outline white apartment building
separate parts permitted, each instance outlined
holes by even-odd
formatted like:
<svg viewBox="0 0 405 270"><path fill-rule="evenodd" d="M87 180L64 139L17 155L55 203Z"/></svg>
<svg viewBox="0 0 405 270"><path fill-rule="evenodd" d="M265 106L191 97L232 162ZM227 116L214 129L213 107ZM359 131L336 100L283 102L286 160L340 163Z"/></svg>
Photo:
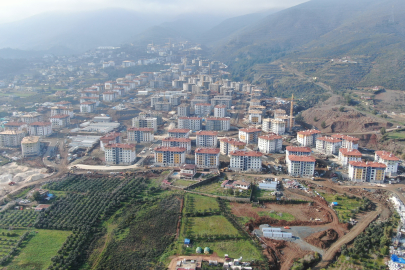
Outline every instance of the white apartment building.
<svg viewBox="0 0 405 270"><path fill-rule="evenodd" d="M238 171L249 172L251 171L256 172L260 172L262 167L262 160L261 158L263 154L259 152L253 151L232 151L234 152L230 152L230 165L229 169L233 171Z"/></svg>
<svg viewBox="0 0 405 270"><path fill-rule="evenodd" d="M157 129L157 118L155 117L151 117L141 116L141 115L132 119L132 126L138 128L152 128L156 133Z"/></svg>
<svg viewBox="0 0 405 270"><path fill-rule="evenodd" d="M249 113L249 123L257 125L255 124L261 124L262 120L262 111L258 110L249 110L248 115Z"/></svg>
<svg viewBox="0 0 405 270"><path fill-rule="evenodd" d="M154 129L152 128L136 128L132 127L127 129L127 137L128 141L140 143L143 142L150 142L154 140Z"/></svg>
<svg viewBox="0 0 405 270"><path fill-rule="evenodd" d="M320 135L321 132L317 130L311 129L313 130L309 130L297 132L297 139L298 143L302 146L309 147L315 147L316 145L316 140Z"/></svg>
<svg viewBox="0 0 405 270"><path fill-rule="evenodd" d="M30 136L39 136L43 137L50 136L52 133L52 123L50 122L35 122L28 125L28 132Z"/></svg>
<svg viewBox="0 0 405 270"><path fill-rule="evenodd" d="M290 132L291 119L290 116L286 115L282 115L284 116L279 116L276 118L274 119L278 119L284 121L285 125L285 130L286 132ZM292 125L294 128L295 124L295 117L292 117Z"/></svg>
<svg viewBox="0 0 405 270"><path fill-rule="evenodd" d="M175 147L186 148L188 154L189 153L191 152L191 139L187 138L182 138L169 137L162 139L162 147Z"/></svg>
<svg viewBox="0 0 405 270"><path fill-rule="evenodd" d="M219 166L219 157L220 149L218 148L199 148L195 150L195 164L198 168L203 169L218 168Z"/></svg>
<svg viewBox="0 0 405 270"><path fill-rule="evenodd" d="M202 128L202 118L198 117L179 117L178 120L178 128L181 129L189 129L193 131L201 130Z"/></svg>
<svg viewBox="0 0 405 270"><path fill-rule="evenodd" d="M4 126L5 130L16 130L21 131L27 128L27 124L23 122L7 122Z"/></svg>
<svg viewBox="0 0 405 270"><path fill-rule="evenodd" d="M25 133L24 131L12 130L8 130L0 132L0 147L20 147L22 139L25 137Z"/></svg>
<svg viewBox="0 0 405 270"><path fill-rule="evenodd" d="M375 154L375 162L382 163L386 165L386 168L385 173L388 177L392 177L397 175L398 166L400 162L400 159L391 153L390 152L382 151L376 151Z"/></svg>
<svg viewBox="0 0 405 270"><path fill-rule="evenodd" d="M177 107L177 113L179 117L186 117L190 116L190 106L186 104L182 104Z"/></svg>
<svg viewBox="0 0 405 270"><path fill-rule="evenodd" d="M29 124L35 122L42 121L42 115L35 113L31 113L33 114L29 114L21 116L21 121L27 124Z"/></svg>
<svg viewBox="0 0 405 270"><path fill-rule="evenodd" d="M287 163L290 155L303 156L310 156L311 152L311 149L308 147L303 147L291 146L287 146L286 149L286 161Z"/></svg>
<svg viewBox="0 0 405 270"><path fill-rule="evenodd" d="M342 142L342 140L338 138L328 137L318 137L316 140L316 149L319 151L328 155L337 155L341 146Z"/></svg>
<svg viewBox="0 0 405 270"><path fill-rule="evenodd" d="M348 166L351 161L361 162L362 155L361 152L356 149L354 149L340 148L339 151L339 157L338 155L339 161L342 165L343 166Z"/></svg>
<svg viewBox="0 0 405 270"><path fill-rule="evenodd" d="M72 107L58 106L56 106L51 108L51 116L58 115L69 115L72 119L74 116L74 112Z"/></svg>
<svg viewBox="0 0 405 270"><path fill-rule="evenodd" d="M259 150L260 152L265 154L274 153L280 152L282 149L282 137L278 135L274 134L268 134L270 135L259 136L258 143Z"/></svg>
<svg viewBox="0 0 405 270"><path fill-rule="evenodd" d="M28 137L24 137L21 142L21 146L22 152L23 157L34 156L38 156L40 153L40 137L38 136L30 136Z"/></svg>
<svg viewBox="0 0 405 270"><path fill-rule="evenodd" d="M176 147L158 147L154 149L155 153L154 152L155 160L155 164L162 166L179 166L185 163L185 157L187 149L186 148Z"/></svg>
<svg viewBox="0 0 405 270"><path fill-rule="evenodd" d="M384 183L386 166L384 163L373 162L351 161L350 160L349 165L348 175L350 180L356 182Z"/></svg>
<svg viewBox="0 0 405 270"><path fill-rule="evenodd" d="M262 130L254 128L250 127L251 128L244 128L239 130L239 132L238 136L239 140L248 144L255 144L258 142L258 138Z"/></svg>
<svg viewBox="0 0 405 270"><path fill-rule="evenodd" d="M100 149L103 151L105 151L105 146L111 144L119 144L122 142L122 138L120 133L113 132L105 135L100 138Z"/></svg>
<svg viewBox="0 0 405 270"><path fill-rule="evenodd" d="M295 177L309 177L313 176L315 168L315 163L316 161L314 157L310 156L304 156L290 155L287 162L288 170L289 175Z"/></svg>
<svg viewBox="0 0 405 270"><path fill-rule="evenodd" d="M219 117L223 118L227 116L227 106L225 105L216 105L214 108L214 117Z"/></svg>
<svg viewBox="0 0 405 270"><path fill-rule="evenodd" d="M274 133L278 135L282 135L285 134L286 128L286 124L283 120L279 119L271 119L271 127L270 132Z"/></svg>
<svg viewBox="0 0 405 270"><path fill-rule="evenodd" d="M211 113L211 104L207 103L199 103L195 104L195 115L202 116L210 115Z"/></svg>
<svg viewBox="0 0 405 270"><path fill-rule="evenodd" d="M282 109L276 109L275 111L274 109L273 115L274 113L274 118L276 119L282 117L286 115L286 111Z"/></svg>
<svg viewBox="0 0 405 270"><path fill-rule="evenodd" d="M168 130L168 133L169 137L178 138L189 138L191 130L189 129L170 129L172 130Z"/></svg>
<svg viewBox="0 0 405 270"><path fill-rule="evenodd" d="M264 118L262 122L262 130L267 133L270 132L272 132L271 127L271 120L273 119L268 118Z"/></svg>
<svg viewBox="0 0 405 270"><path fill-rule="evenodd" d="M229 131L230 129L230 118L228 117L208 117L204 120L206 120L206 130L215 131Z"/></svg>
<svg viewBox="0 0 405 270"><path fill-rule="evenodd" d="M63 128L68 126L69 124L70 126L70 119L69 115L56 115L51 117L50 116L50 121L52 124L52 128Z"/></svg>
<svg viewBox="0 0 405 270"><path fill-rule="evenodd" d="M100 101L98 97L81 97L80 99L80 103L89 102L95 102L97 107L98 106L100 105Z"/></svg>
<svg viewBox="0 0 405 270"><path fill-rule="evenodd" d="M229 155L230 152L241 150L244 150L246 146L246 143L242 142L232 138L222 138L224 139L220 139L220 153L224 155Z"/></svg>
<svg viewBox="0 0 405 270"><path fill-rule="evenodd" d="M80 104L80 112L83 113L91 113L95 112L96 103L94 102L88 101L90 102L85 102Z"/></svg>
<svg viewBox="0 0 405 270"><path fill-rule="evenodd" d="M342 144L341 148L354 149L358 149L358 146L359 138L357 138L350 136L339 134L334 134L330 137L337 138L338 138L342 140Z"/></svg>
<svg viewBox="0 0 405 270"><path fill-rule="evenodd" d="M214 131L200 131L196 132L196 146L199 147L205 147L216 148L217 146L217 137L218 133Z"/></svg>
<svg viewBox="0 0 405 270"><path fill-rule="evenodd" d="M136 159L136 146L133 144L128 144L119 143L115 144L109 144L104 146L105 150L105 160L107 165L129 165L133 164Z"/></svg>
<svg viewBox="0 0 405 270"><path fill-rule="evenodd" d="M112 102L116 100L117 94L116 92L112 91L107 91L109 92L104 92L103 95L103 101L110 102Z"/></svg>

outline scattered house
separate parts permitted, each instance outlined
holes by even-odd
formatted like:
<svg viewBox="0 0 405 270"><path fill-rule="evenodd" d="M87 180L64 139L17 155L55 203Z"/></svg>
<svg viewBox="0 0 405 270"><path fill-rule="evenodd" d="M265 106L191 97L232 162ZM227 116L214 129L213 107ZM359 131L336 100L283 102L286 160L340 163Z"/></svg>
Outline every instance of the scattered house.
<svg viewBox="0 0 405 270"><path fill-rule="evenodd" d="M180 166L180 176L183 178L192 179L196 173L196 170L197 166L193 164L184 164Z"/></svg>
<svg viewBox="0 0 405 270"><path fill-rule="evenodd" d="M50 207L52 205L48 204L39 204L35 209L35 211L40 212L38 211L43 211Z"/></svg>
<svg viewBox="0 0 405 270"><path fill-rule="evenodd" d="M221 185L222 188L228 189L232 188L233 189L240 189L247 190L249 189L251 184L247 182L241 181L229 180L225 180Z"/></svg>

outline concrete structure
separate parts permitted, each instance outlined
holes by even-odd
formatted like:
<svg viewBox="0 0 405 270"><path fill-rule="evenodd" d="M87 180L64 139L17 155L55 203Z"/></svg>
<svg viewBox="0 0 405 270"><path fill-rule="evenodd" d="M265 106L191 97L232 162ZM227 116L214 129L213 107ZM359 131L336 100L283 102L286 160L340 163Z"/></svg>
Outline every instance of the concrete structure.
<svg viewBox="0 0 405 270"><path fill-rule="evenodd" d="M386 165L382 163L374 162L351 161L350 160L348 173L350 181L359 182L382 183L384 182L385 176Z"/></svg>
<svg viewBox="0 0 405 270"><path fill-rule="evenodd" d="M28 132L30 135L31 136L39 136L43 137L50 136L52 133L52 123L50 122L35 122L28 125Z"/></svg>
<svg viewBox="0 0 405 270"><path fill-rule="evenodd" d="M246 146L246 143L242 142L232 138L222 138L224 139L220 139L220 153L224 155L229 155L229 153L235 151L244 150Z"/></svg>
<svg viewBox="0 0 405 270"><path fill-rule="evenodd" d="M22 139L25 137L25 133L24 131L12 130L5 130L7 131L0 132L0 147L20 147Z"/></svg>
<svg viewBox="0 0 405 270"><path fill-rule="evenodd" d="M62 128L66 127L70 125L70 116L68 115L57 115L50 117L50 121L52 124L52 128Z"/></svg>
<svg viewBox="0 0 405 270"><path fill-rule="evenodd" d="M282 135L285 134L286 129L286 125L285 121L284 121L280 119L271 119L271 128L269 132L270 132L274 133L278 135Z"/></svg>
<svg viewBox="0 0 405 270"><path fill-rule="evenodd" d="M217 137L218 133L214 131L200 131L196 132L196 146L199 147L211 147L216 148L217 146Z"/></svg>
<svg viewBox="0 0 405 270"><path fill-rule="evenodd" d="M168 130L169 137L178 138L189 138L189 137L191 130L189 129L183 129L177 128L179 129L174 129Z"/></svg>
<svg viewBox="0 0 405 270"><path fill-rule="evenodd" d="M16 130L21 131L27 128L27 124L23 122L7 122L4 126L5 130Z"/></svg>
<svg viewBox="0 0 405 270"><path fill-rule="evenodd" d="M139 116L132 119L132 126L138 128L152 128L156 133L157 129L157 118L155 117L147 117Z"/></svg>
<svg viewBox="0 0 405 270"><path fill-rule="evenodd" d="M109 133L105 135L100 138L100 147L101 151L105 151L105 146L111 144L118 144L122 142L122 138L120 133L112 132L114 133Z"/></svg>
<svg viewBox="0 0 405 270"><path fill-rule="evenodd" d="M177 108L177 113L179 117L189 117L190 115L190 106L186 104L182 103L184 104L179 105Z"/></svg>
<svg viewBox="0 0 405 270"><path fill-rule="evenodd" d="M272 132L271 127L271 120L274 120L270 118L264 118L262 122L262 131L267 132Z"/></svg>
<svg viewBox="0 0 405 270"><path fill-rule="evenodd" d="M258 138L261 132L261 130L259 129L253 128L249 127L251 128L244 128L239 130L239 132L238 136L239 140L248 144L254 144L258 143Z"/></svg>
<svg viewBox="0 0 405 270"><path fill-rule="evenodd" d="M154 104L154 107L157 112L158 111L165 111L167 112L171 110L171 103L167 101L159 101Z"/></svg>
<svg viewBox="0 0 405 270"><path fill-rule="evenodd" d="M298 143L302 146L309 147L315 147L316 145L316 140L320 135L321 132L317 130L311 129L313 130L309 130L297 132L297 139Z"/></svg>
<svg viewBox="0 0 405 270"><path fill-rule="evenodd" d="M315 168L315 163L316 161L314 157L310 156L304 156L290 155L289 154L287 163L289 176L290 175L294 177L309 177L313 176Z"/></svg>
<svg viewBox="0 0 405 270"><path fill-rule="evenodd" d="M377 162L385 164L386 166L385 174L389 177L397 176L397 172L399 163L400 163L400 159L391 153L390 152L382 151L376 151L375 154L375 162Z"/></svg>
<svg viewBox="0 0 405 270"><path fill-rule="evenodd" d="M96 103L94 102L88 101L90 102L85 102L80 104L80 112L83 113L94 113L95 111Z"/></svg>
<svg viewBox="0 0 405 270"><path fill-rule="evenodd" d="M228 117L208 117L204 120L206 120L206 130L217 131L229 131L230 129L230 118Z"/></svg>
<svg viewBox="0 0 405 270"><path fill-rule="evenodd" d="M125 144L120 143L116 144L109 144L104 146L105 150L105 160L107 165L129 165L133 164L136 159L136 146L133 144Z"/></svg>
<svg viewBox="0 0 405 270"><path fill-rule="evenodd" d="M154 140L154 129L152 128L136 128L132 127L127 129L127 137L128 141L140 143L143 142L149 142Z"/></svg>
<svg viewBox="0 0 405 270"><path fill-rule="evenodd" d="M308 147L301 147L291 146L287 146L286 149L286 162L287 162L290 155L305 156L310 156L311 152L311 149Z"/></svg>
<svg viewBox="0 0 405 270"><path fill-rule="evenodd" d="M227 109L230 109L232 105L232 97L230 96L224 96L221 95L217 96L213 96L215 97L211 99L211 104L214 108L217 105L225 105Z"/></svg>
<svg viewBox="0 0 405 270"><path fill-rule="evenodd" d="M278 118L282 117L286 115L286 111L282 109L276 109L276 111L275 109L273 113L274 115L275 120L277 118Z"/></svg>
<svg viewBox="0 0 405 270"><path fill-rule="evenodd" d="M40 147L40 137L38 136L31 136L27 137L24 137L21 142L22 155L23 157L34 156L38 156L40 153L41 148Z"/></svg>
<svg viewBox="0 0 405 270"><path fill-rule="evenodd" d="M163 139L162 140L162 146L165 147L175 147L186 148L188 154L189 153L191 152L191 139L187 138L180 138L168 137Z"/></svg>
<svg viewBox="0 0 405 270"><path fill-rule="evenodd" d="M226 105L216 105L214 108L214 117L226 117L227 115L227 109Z"/></svg>
<svg viewBox="0 0 405 270"><path fill-rule="evenodd" d="M206 116L211 114L211 110L212 110L211 104L207 103L196 103L195 106L194 110L195 115L200 116Z"/></svg>
<svg viewBox="0 0 405 270"><path fill-rule="evenodd" d="M318 137L316 140L316 149L319 151L328 155L336 155L340 152L339 151L340 146L341 148L342 140L338 138L328 137Z"/></svg>
<svg viewBox="0 0 405 270"><path fill-rule="evenodd" d="M343 166L348 166L349 164L349 162L354 161L360 162L362 157L362 154L356 149L339 148L339 161L342 165Z"/></svg>
<svg viewBox="0 0 405 270"><path fill-rule="evenodd" d="M358 149L358 146L359 138L357 138L350 136L339 134L334 134L330 137L337 138L338 138L342 140L342 144L341 148L354 149Z"/></svg>
<svg viewBox="0 0 405 270"><path fill-rule="evenodd" d="M249 123L257 125L255 124L261 124L262 120L262 111L258 110L249 110L248 115L249 113Z"/></svg>
<svg viewBox="0 0 405 270"><path fill-rule="evenodd" d="M285 122L285 131L287 132L291 132L290 127L290 123L291 119L290 116L286 115L282 116L278 116L277 118L274 119L278 119L281 120ZM293 126L295 126L295 117L292 118Z"/></svg>
<svg viewBox="0 0 405 270"><path fill-rule="evenodd" d="M254 172L260 172L262 167L262 162L261 158L263 154L259 152L251 151L232 151L234 152L230 152L231 159L230 160L230 165L229 169L233 171Z"/></svg>
<svg viewBox="0 0 405 270"><path fill-rule="evenodd" d="M56 106L51 108L51 116L64 114L69 115L72 119L74 116L74 112L72 107Z"/></svg>
<svg viewBox="0 0 405 270"><path fill-rule="evenodd" d="M30 123L42 121L42 116L41 114L33 113L31 114L29 114L21 116L21 121L27 124L31 124Z"/></svg>
<svg viewBox="0 0 405 270"><path fill-rule="evenodd" d="M117 94L116 92L112 91L108 91L103 93L103 101L108 102L112 102L116 100Z"/></svg>
<svg viewBox="0 0 405 270"><path fill-rule="evenodd" d="M179 117L178 120L178 128L181 129L189 129L193 131L201 130L202 128L202 118L198 117Z"/></svg>
<svg viewBox="0 0 405 270"><path fill-rule="evenodd" d="M185 163L185 160L186 148L176 147L158 147L154 149L155 163L156 165L165 166L180 166Z"/></svg>
<svg viewBox="0 0 405 270"><path fill-rule="evenodd" d="M270 134L270 135L259 136L258 143L259 150L260 152L265 154L274 153L280 152L282 149L282 137L278 135L274 134Z"/></svg>
<svg viewBox="0 0 405 270"><path fill-rule="evenodd" d="M196 165L192 164L184 164L180 166L180 176L183 178L192 179L196 173Z"/></svg>
<svg viewBox="0 0 405 270"><path fill-rule="evenodd" d="M213 168L218 168L219 166L219 157L220 149L218 148L199 148L195 150L195 164L198 168L202 169Z"/></svg>

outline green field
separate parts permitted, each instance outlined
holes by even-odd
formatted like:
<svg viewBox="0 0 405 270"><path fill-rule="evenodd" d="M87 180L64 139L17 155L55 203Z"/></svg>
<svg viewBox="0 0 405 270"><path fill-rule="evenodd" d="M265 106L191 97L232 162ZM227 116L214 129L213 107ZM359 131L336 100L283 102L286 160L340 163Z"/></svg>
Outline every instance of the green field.
<svg viewBox="0 0 405 270"><path fill-rule="evenodd" d="M240 233L236 230L233 226L225 217L221 216L212 216L208 217L197 217L191 218L192 230L193 234L205 235L203 234L212 235L235 235Z"/></svg>
<svg viewBox="0 0 405 270"><path fill-rule="evenodd" d="M36 269L34 270L46 269L51 263L51 258L57 255L57 251L59 250L66 239L71 233L70 231L66 231L46 230L38 229L40 230L34 230L38 233L30 239L27 243L23 245L19 255L14 258L7 268L9 270L21 270Z"/></svg>
<svg viewBox="0 0 405 270"><path fill-rule="evenodd" d="M292 215L288 213L279 213L273 212L273 213L265 211L260 211L262 212L258 212L258 215L262 217L265 216L272 217L270 218L281 220L291 221L295 220L295 217Z"/></svg>
<svg viewBox="0 0 405 270"><path fill-rule="evenodd" d="M215 210L219 209L218 201L214 198L200 195L192 194L188 194L186 197L186 204L191 206L189 207L194 211L200 212L204 211ZM192 211L188 211L186 212L190 212Z"/></svg>
<svg viewBox="0 0 405 270"><path fill-rule="evenodd" d="M353 199L346 197L343 195L336 195L330 194L320 193L325 199L328 203L337 202L338 206L333 207L336 211L340 221L342 222L349 219L352 215L352 210L355 210L359 208L362 204L362 202L360 198L357 199L353 198Z"/></svg>
<svg viewBox="0 0 405 270"><path fill-rule="evenodd" d="M177 180L174 182L173 183L174 186L187 187L191 185L196 183L196 181L183 180L179 179L181 180Z"/></svg>
<svg viewBox="0 0 405 270"><path fill-rule="evenodd" d="M394 132L396 131L387 133L388 138L391 139L405 139L405 132Z"/></svg>

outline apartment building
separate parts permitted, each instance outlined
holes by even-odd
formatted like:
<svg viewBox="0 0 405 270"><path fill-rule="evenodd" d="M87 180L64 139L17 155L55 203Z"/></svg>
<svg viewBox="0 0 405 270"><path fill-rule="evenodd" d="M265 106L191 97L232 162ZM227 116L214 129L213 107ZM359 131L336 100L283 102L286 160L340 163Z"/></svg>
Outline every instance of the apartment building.
<svg viewBox="0 0 405 270"><path fill-rule="evenodd" d="M157 129L157 125L158 126L156 117L151 117L141 116L141 115L132 119L132 126L138 128L152 128L156 133Z"/></svg>
<svg viewBox="0 0 405 270"><path fill-rule="evenodd" d="M179 105L177 108L177 113L179 117L189 117L190 115L190 106L186 104L182 103L184 104Z"/></svg>
<svg viewBox="0 0 405 270"><path fill-rule="evenodd" d="M278 135L274 134L271 134L267 135L259 136L258 143L259 150L260 152L265 154L274 153L280 152L282 149L282 137Z"/></svg>
<svg viewBox="0 0 405 270"><path fill-rule="evenodd" d="M211 114L211 110L212 110L211 104L207 103L197 103L196 105L195 103L194 111L195 115L202 116L206 116Z"/></svg>
<svg viewBox="0 0 405 270"><path fill-rule="evenodd" d="M191 131L190 129L183 129L177 128L179 129L174 129L168 130L169 137L178 138L189 138Z"/></svg>
<svg viewBox="0 0 405 270"><path fill-rule="evenodd" d="M155 153L154 152L155 160L155 164L162 166L180 166L185 163L185 157L187 149L186 148L178 147L165 147L161 146L154 149Z"/></svg>
<svg viewBox="0 0 405 270"><path fill-rule="evenodd" d="M29 114L21 116L21 121L27 124L29 124L35 122L42 121L43 116L41 114L33 113L31 114Z"/></svg>
<svg viewBox="0 0 405 270"><path fill-rule="evenodd" d="M98 97L81 97L80 99L80 103L89 102L95 102L97 107L98 106L100 105L100 101Z"/></svg>
<svg viewBox="0 0 405 270"><path fill-rule="evenodd" d="M316 161L314 157L310 156L304 156L291 155L287 156L289 157L287 162L288 170L289 175L295 177L309 177L313 176L315 168L315 163Z"/></svg>
<svg viewBox="0 0 405 270"><path fill-rule="evenodd" d="M349 164L349 162L353 161L360 162L362 157L362 154L356 149L339 148L339 155L338 157L339 161L342 165L343 166L348 166Z"/></svg>
<svg viewBox="0 0 405 270"><path fill-rule="evenodd" d="M287 146L286 149L286 163L288 160L290 155L303 156L310 156L311 152L311 149L308 147L303 147L291 146Z"/></svg>
<svg viewBox="0 0 405 270"><path fill-rule="evenodd" d="M279 119L270 119L270 131L267 131L274 133L278 135L284 135L286 131L286 124L283 120Z"/></svg>
<svg viewBox="0 0 405 270"><path fill-rule="evenodd" d="M282 115L284 116L279 116L276 118L274 119L278 119L284 121L285 125L285 132L291 132L290 128L290 124L291 120L290 116L286 115ZM292 125L294 128L295 124L295 117L292 117L292 121L293 123Z"/></svg>
<svg viewBox="0 0 405 270"><path fill-rule="evenodd" d="M219 157L220 149L218 148L199 148L195 150L195 165L200 169L209 169L218 168L219 166Z"/></svg>
<svg viewBox="0 0 405 270"><path fill-rule="evenodd" d="M165 147L175 147L186 148L187 153L190 153L191 151L191 139L187 138L182 138L169 137L162 139L162 146Z"/></svg>
<svg viewBox="0 0 405 270"><path fill-rule="evenodd" d="M250 110L248 111L249 117L249 123L257 125L255 124L261 124L262 120L262 111L258 110Z"/></svg>
<svg viewBox="0 0 405 270"><path fill-rule="evenodd" d="M107 165L129 165L133 164L136 159L136 148L135 144L130 144L117 143L113 144L109 144L104 146L105 152L105 160Z"/></svg>
<svg viewBox="0 0 405 270"><path fill-rule="evenodd" d="M154 107L157 112L158 111L165 111L167 112L171 110L171 106L172 106L170 102L166 101L159 101L154 104Z"/></svg>
<svg viewBox="0 0 405 270"><path fill-rule="evenodd" d="M154 140L154 129L152 128L136 128L132 127L127 129L127 137L128 141L140 143L143 142L150 142Z"/></svg>
<svg viewBox="0 0 405 270"><path fill-rule="evenodd" d="M83 113L93 113L95 112L96 104L97 103L93 102L89 101L90 102L85 102L80 104L80 112Z"/></svg>
<svg viewBox="0 0 405 270"><path fill-rule="evenodd" d="M400 159L391 153L390 152L382 151L376 151L375 154L375 162L382 163L386 165L386 167L385 174L389 177L397 176L397 172L399 163L400 163Z"/></svg>
<svg viewBox="0 0 405 270"><path fill-rule="evenodd" d="M193 131L201 130L202 128L202 118L198 117L179 117L178 120L178 128L181 129L189 129Z"/></svg>
<svg viewBox="0 0 405 270"><path fill-rule="evenodd" d="M206 120L206 130L215 131L229 131L230 129L230 118L228 117L208 117L204 120Z"/></svg>
<svg viewBox="0 0 405 270"><path fill-rule="evenodd" d="M224 139L220 139L220 153L224 155L229 155L230 152L241 150L244 150L246 146L246 143L242 142L232 138L222 138Z"/></svg>
<svg viewBox="0 0 405 270"><path fill-rule="evenodd" d="M119 144L122 142L122 138L120 133L116 132L112 132L105 135L100 138L100 149L101 151L105 151L105 146L111 144Z"/></svg>
<svg viewBox="0 0 405 270"><path fill-rule="evenodd" d="M386 166L384 163L373 162L351 161L350 160L349 165L348 175L350 180L356 182L384 183Z"/></svg>
<svg viewBox="0 0 405 270"><path fill-rule="evenodd" d="M214 131L200 131L196 132L196 146L199 147L209 147L216 148L217 146L217 137L218 133Z"/></svg>
<svg viewBox="0 0 405 270"><path fill-rule="evenodd" d="M112 102L116 100L118 95L116 92L112 91L107 91L102 94L103 98L103 101L108 102Z"/></svg>
<svg viewBox="0 0 405 270"><path fill-rule="evenodd" d="M316 149L321 152L327 155L338 155L342 142L342 140L338 138L328 137L318 137L316 140Z"/></svg>
<svg viewBox="0 0 405 270"><path fill-rule="evenodd" d="M226 96L221 95L217 96L213 96L215 97L211 99L211 104L214 108L217 105L225 105L227 109L230 109L232 105L232 97L230 96Z"/></svg>
<svg viewBox="0 0 405 270"><path fill-rule="evenodd" d="M233 151L229 153L230 157L230 165L229 169L233 171L254 172L260 172L262 167L262 160L261 158L263 154L259 152L253 151Z"/></svg>
<svg viewBox="0 0 405 270"><path fill-rule="evenodd" d="M38 136L31 136L27 137L24 137L21 142L22 155L23 157L34 156L38 156L40 153L41 148L40 145L40 137Z"/></svg>
<svg viewBox="0 0 405 270"><path fill-rule="evenodd" d="M52 125L52 128L62 128L66 127L70 125L70 116L68 115L57 115L50 117L50 121Z"/></svg>
<svg viewBox="0 0 405 270"><path fill-rule="evenodd" d="M226 105L216 105L214 108L214 117L222 117L222 118L227 116L227 109Z"/></svg>
<svg viewBox="0 0 405 270"><path fill-rule="evenodd" d="M0 132L0 147L20 147L22 139L25 137L25 133L24 131L12 130L8 130Z"/></svg>
<svg viewBox="0 0 405 270"><path fill-rule="evenodd" d="M276 111L275 109L273 113L274 115L275 120L277 118L278 118L282 117L286 115L286 111L282 109L276 109Z"/></svg>
<svg viewBox="0 0 405 270"><path fill-rule="evenodd" d="M69 115L72 119L74 116L74 111L72 107L58 106L56 106L51 108L51 116L58 115Z"/></svg>
<svg viewBox="0 0 405 270"><path fill-rule="evenodd" d="M262 130L250 127L248 128L244 128L239 130L239 132L238 136L239 140L248 144L254 144L258 143L258 138L260 135Z"/></svg>
<svg viewBox="0 0 405 270"><path fill-rule="evenodd" d="M321 136L320 135L321 132L317 130L311 129L313 130L309 130L297 132L297 140L300 145L306 147L315 147L316 145L316 139Z"/></svg>
<svg viewBox="0 0 405 270"><path fill-rule="evenodd" d="M359 138L357 138L350 136L339 134L334 134L330 137L337 138L338 138L342 140L342 148L353 149L358 149L358 146Z"/></svg>
<svg viewBox="0 0 405 270"><path fill-rule="evenodd" d="M16 130L21 131L27 128L27 124L23 122L8 122L4 124L5 131L6 130Z"/></svg>
<svg viewBox="0 0 405 270"><path fill-rule="evenodd" d="M35 122L28 125L28 132L30 136L39 136L43 137L50 136L52 133L52 123L50 122Z"/></svg>

